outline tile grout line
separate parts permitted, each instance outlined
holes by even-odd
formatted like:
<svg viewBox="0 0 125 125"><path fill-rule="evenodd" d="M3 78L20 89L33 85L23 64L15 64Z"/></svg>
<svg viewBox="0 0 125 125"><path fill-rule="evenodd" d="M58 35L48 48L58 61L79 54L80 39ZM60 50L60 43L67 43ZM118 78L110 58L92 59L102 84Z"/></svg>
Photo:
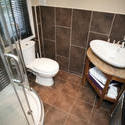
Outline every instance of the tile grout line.
<svg viewBox="0 0 125 125"><path fill-rule="evenodd" d="M70 28L71 26L70 31L70 42L69 53L69 57L68 68L68 72L70 72L70 68L69 70L70 66L70 60L71 52L70 53L71 49L72 36L72 28L73 16L73 8L71 11L71 21Z"/></svg>
<svg viewBox="0 0 125 125"><path fill-rule="evenodd" d="M74 100L73 104L70 109L69 111L66 111L53 104L52 104L45 102L43 102L49 105L62 112L68 115L73 115L70 113L78 98L77 95L75 98L70 95L66 93L65 95L66 95L73 99ZM58 90L59 94L60 93L62 92ZM54 88L49 88L52 89ZM56 96L56 98L55 101L57 98ZM75 116L74 114L73 116ZM89 104L89 103L88 102L88 104Z"/></svg>
<svg viewBox="0 0 125 125"><path fill-rule="evenodd" d="M95 97L92 108L90 113L92 114L92 112L94 108L94 107L96 100L95 102L96 99L96 95ZM77 97L76 96L75 101L72 107L73 109L73 107L79 99L79 97ZM85 101L86 100L80 100L83 102L89 105L92 105L90 103ZM77 117L77 116L71 113L68 114L71 116ZM86 121L85 119L79 118L80 119L87 122L88 123L90 123L90 121ZM90 117L91 119L91 116Z"/></svg>
<svg viewBox="0 0 125 125"><path fill-rule="evenodd" d="M37 23L38 33L38 37L39 47L40 57L42 57L42 52L40 51L42 51L40 38L40 31L38 27L39 27L40 24L40 28L41 28L41 24L39 22L38 24L38 20L39 19L37 19ZM38 11L40 14L40 6L38 6ZM38 14L36 11L37 15L37 17L38 18ZM40 21L41 21L41 20L40 19ZM42 30L43 29L41 29L41 30Z"/></svg>
<svg viewBox="0 0 125 125"><path fill-rule="evenodd" d="M58 25L56 25L56 27L68 29L71 29L71 27L64 26Z"/></svg>
<svg viewBox="0 0 125 125"><path fill-rule="evenodd" d="M83 78L79 75L75 74L76 73L66 71L61 69L61 71L72 74L73 75L77 76L81 78Z"/></svg>
<svg viewBox="0 0 125 125"><path fill-rule="evenodd" d="M71 46L83 49L85 49L85 47L77 46L79 45L74 45L72 44Z"/></svg>
<svg viewBox="0 0 125 125"><path fill-rule="evenodd" d="M88 46L89 34L91 32L90 28L91 30L91 26L93 17L93 11L91 11L91 15L90 20L88 33L87 40L87 44ZM87 47L87 46L86 45L86 47Z"/></svg>
<svg viewBox="0 0 125 125"><path fill-rule="evenodd" d="M114 22L116 15L117 14L114 14L111 25L108 36L108 39L110 37L112 29Z"/></svg>
<svg viewBox="0 0 125 125"><path fill-rule="evenodd" d="M73 107L76 103L79 98L80 97L77 97L73 98L73 97L67 94L66 95L74 99L74 101L73 105L72 105L70 110L68 112L64 110L63 110L57 106L53 105L55 104L49 104L51 103L43 102L51 106L52 107L53 107L58 110L68 115L75 116L77 115L72 114L71 111ZM94 107L96 103L96 95L94 101L93 106L91 112L91 114L94 109ZM89 105L91 105L91 104L83 100L80 100L83 102ZM81 117L80 119L82 119ZM59 90L59 92L60 92L60 91ZM83 120L84 120L84 119L83 118Z"/></svg>
<svg viewBox="0 0 125 125"><path fill-rule="evenodd" d="M68 73L70 73L80 77L81 78L82 78L82 74L79 73L72 70Z"/></svg>
<svg viewBox="0 0 125 125"><path fill-rule="evenodd" d="M54 7L54 11L55 19L55 60L57 60L57 48L56 35L56 7Z"/></svg>
<svg viewBox="0 0 125 125"><path fill-rule="evenodd" d="M70 114L68 114L66 119L65 120L63 125L66 125L67 122L70 117Z"/></svg>
<svg viewBox="0 0 125 125"><path fill-rule="evenodd" d="M43 47L42 45L43 51L43 55L45 58L45 48L43 35L43 31L42 20L42 7L40 5L40 16L41 28L41 32L42 36L41 39L42 37L42 41ZM42 51L42 50L41 49L41 51Z"/></svg>
<svg viewBox="0 0 125 125"><path fill-rule="evenodd" d="M57 110L59 110L61 112L66 114L67 115L72 115L70 113L66 111L61 109L61 108L58 107L53 104L51 104L44 102L45 103L49 105Z"/></svg>
<svg viewBox="0 0 125 125"><path fill-rule="evenodd" d="M63 125L66 125L67 120L68 120L69 116L77 117L82 120L85 121L85 119L80 118L77 116L69 112L63 110L56 106L52 104L49 104L45 102L47 104L51 106L51 108L54 108L59 111L65 114L66 116L67 114L67 118L66 117L65 121ZM73 108L73 107L75 104L77 100L76 98L71 108ZM49 111L50 110L47 111L45 116L47 116L47 115Z"/></svg>
<svg viewBox="0 0 125 125"><path fill-rule="evenodd" d="M70 111L68 112L68 116L69 115L66 119L64 123L64 125L66 125L67 119L68 121L69 116L74 116L76 116L71 113L72 110L74 105L76 104L78 97L75 97L74 100L74 102L72 106L71 107Z"/></svg>
<svg viewBox="0 0 125 125"><path fill-rule="evenodd" d="M57 54L57 56L65 58L69 58L61 55L60 55Z"/></svg>
<svg viewBox="0 0 125 125"><path fill-rule="evenodd" d="M93 31L89 31L89 33L100 34L98 35L108 36L110 34L106 34Z"/></svg>
<svg viewBox="0 0 125 125"><path fill-rule="evenodd" d="M47 39L43 39L54 43L55 43L55 40Z"/></svg>
<svg viewBox="0 0 125 125"><path fill-rule="evenodd" d="M38 26L39 25L38 22L38 17L37 10L37 6L35 6L35 14L36 26L36 30L38 38L38 43L40 58L42 56L41 49L40 39ZM38 9L39 9L39 8L38 7Z"/></svg>
<svg viewBox="0 0 125 125"><path fill-rule="evenodd" d="M90 21L89 26L87 38L86 45L85 49L86 47L87 49L88 44L89 36L92 22L93 16L93 11L91 11ZM86 48L85 50L84 57L82 70L82 77L84 73L85 64L85 61L87 52Z"/></svg>
<svg viewBox="0 0 125 125"><path fill-rule="evenodd" d="M96 95L94 101L93 106L91 112L91 114L90 119L91 119L93 114L94 109L96 105ZM90 125L91 120L88 120L90 121L88 122Z"/></svg>

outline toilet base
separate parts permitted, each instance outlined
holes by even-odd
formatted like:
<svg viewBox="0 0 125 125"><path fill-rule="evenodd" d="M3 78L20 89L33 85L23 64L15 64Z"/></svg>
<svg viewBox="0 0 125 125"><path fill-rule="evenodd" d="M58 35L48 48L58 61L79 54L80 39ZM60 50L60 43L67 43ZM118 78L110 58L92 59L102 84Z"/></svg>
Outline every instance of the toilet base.
<svg viewBox="0 0 125 125"><path fill-rule="evenodd" d="M36 76L36 83L37 83L44 86L51 86L55 83L54 82L53 78L48 78L44 77Z"/></svg>

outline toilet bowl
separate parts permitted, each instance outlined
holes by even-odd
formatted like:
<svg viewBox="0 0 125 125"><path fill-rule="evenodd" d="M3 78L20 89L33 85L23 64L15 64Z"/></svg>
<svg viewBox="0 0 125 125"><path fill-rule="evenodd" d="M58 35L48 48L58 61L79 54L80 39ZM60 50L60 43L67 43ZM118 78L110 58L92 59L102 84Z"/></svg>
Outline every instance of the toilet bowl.
<svg viewBox="0 0 125 125"><path fill-rule="evenodd" d="M30 72L32 72L35 76L36 74L36 83L37 83L41 85L48 86L52 86L54 83L53 77L58 73L59 69L59 64L55 61L51 59L47 58L35 58L35 42L33 41L29 41L21 43L21 47L24 60L26 67L27 68L28 68Z"/></svg>

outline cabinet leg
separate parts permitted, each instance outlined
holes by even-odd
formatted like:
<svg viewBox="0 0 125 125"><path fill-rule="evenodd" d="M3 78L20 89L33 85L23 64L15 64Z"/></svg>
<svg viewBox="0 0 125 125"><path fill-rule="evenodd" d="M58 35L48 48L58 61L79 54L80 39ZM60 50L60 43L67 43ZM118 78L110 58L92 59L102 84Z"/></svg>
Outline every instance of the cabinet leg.
<svg viewBox="0 0 125 125"><path fill-rule="evenodd" d="M85 66L84 73L82 79L82 84L85 85L86 83L86 79L88 78L86 78L88 74L89 67L89 63L90 63L88 58L87 56L85 62Z"/></svg>
<svg viewBox="0 0 125 125"><path fill-rule="evenodd" d="M108 75L107 74L107 79L104 89L102 90L102 94L99 101L97 105L97 108L101 107L99 106L101 105L106 93L107 93L108 89L108 87L110 83L112 77Z"/></svg>
<svg viewBox="0 0 125 125"><path fill-rule="evenodd" d="M118 95L116 100L117 100L114 104L112 108L111 109L110 113L112 114L112 112L113 112L115 108L118 103L119 99L124 91L125 89L125 85L123 84L121 89Z"/></svg>
<svg viewBox="0 0 125 125"><path fill-rule="evenodd" d="M82 81L83 87L85 85L86 81L86 76L85 73L82 79Z"/></svg>
<svg viewBox="0 0 125 125"><path fill-rule="evenodd" d="M103 101L103 98L100 98L97 104L97 108L99 108L101 105Z"/></svg>

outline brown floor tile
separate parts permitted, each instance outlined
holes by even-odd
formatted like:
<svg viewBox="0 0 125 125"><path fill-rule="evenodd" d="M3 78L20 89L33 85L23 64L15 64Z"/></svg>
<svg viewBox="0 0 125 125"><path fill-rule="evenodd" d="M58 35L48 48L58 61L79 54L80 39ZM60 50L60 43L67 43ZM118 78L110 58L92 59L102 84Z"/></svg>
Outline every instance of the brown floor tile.
<svg viewBox="0 0 125 125"><path fill-rule="evenodd" d="M105 119L101 118L103 119L97 119L99 118L95 119L92 121L93 122L89 124L91 125L109 125L109 120Z"/></svg>
<svg viewBox="0 0 125 125"><path fill-rule="evenodd" d="M61 70L60 70L57 75L56 75L54 79L56 80L54 81L58 80L67 81L71 82L75 84L81 85L81 77L74 74L72 74L68 72Z"/></svg>
<svg viewBox="0 0 125 125"><path fill-rule="evenodd" d="M67 81L62 87L61 92L64 93L65 93L74 98L78 97L78 96L79 92L78 94L80 87L76 84L75 84L72 82Z"/></svg>
<svg viewBox="0 0 125 125"><path fill-rule="evenodd" d="M68 81L71 82L76 85L81 86L82 86L81 81L81 77L78 76L74 74L70 74L68 78Z"/></svg>
<svg viewBox="0 0 125 125"><path fill-rule="evenodd" d="M94 91L91 87L91 86L87 87L80 87L79 93L78 98L79 96L79 99L83 100L91 104L93 104L96 97L96 93Z"/></svg>
<svg viewBox="0 0 125 125"><path fill-rule="evenodd" d="M104 100L99 108L95 109L98 111L101 111L99 110L104 111L110 112L111 108L112 110L113 103L109 102ZM97 95L96 100L96 106L99 100L99 97ZM96 107L95 106L95 108L96 108Z"/></svg>
<svg viewBox="0 0 125 125"><path fill-rule="evenodd" d="M58 91L58 92L62 91L63 87L66 83L66 81L65 80L57 79L59 80L55 80L55 82L54 86L51 87L53 88L55 92Z"/></svg>
<svg viewBox="0 0 125 125"><path fill-rule="evenodd" d="M87 87L90 88L91 86L89 82L86 82L84 86L83 84L83 87Z"/></svg>
<svg viewBox="0 0 125 125"><path fill-rule="evenodd" d="M59 94L52 89L53 88L44 87L40 89L38 93L43 101L44 102L48 104L53 105L54 104L56 100L56 96Z"/></svg>
<svg viewBox="0 0 125 125"><path fill-rule="evenodd" d="M78 118L80 117L73 116L69 116L69 117L66 121L65 125L88 125L88 122L83 120L83 119Z"/></svg>
<svg viewBox="0 0 125 125"><path fill-rule="evenodd" d="M53 107L48 104L44 103L44 108L45 116L46 114L46 113Z"/></svg>
<svg viewBox="0 0 125 125"><path fill-rule="evenodd" d="M45 125L88 125L88 122L90 122L90 124L89 125L108 125L109 119L109 114L108 114L111 108L112 104L106 101L103 101L103 103L100 108L97 109L96 106L93 107L94 102L96 101L96 105L99 99L98 97L91 87L89 83L87 83L84 87L81 82L81 78L79 76L63 71L59 71L59 72L55 78L55 84L51 87L45 87L40 85L36 83L35 82L32 76L33 75L30 75L31 79L30 80L30 86L32 86L36 91L44 103L45 115Z"/></svg>
<svg viewBox="0 0 125 125"><path fill-rule="evenodd" d="M94 112L92 116L92 117L91 121L92 125L109 125L109 119L108 115L107 115L103 112L97 113L99 112Z"/></svg>
<svg viewBox="0 0 125 125"><path fill-rule="evenodd" d="M76 116L80 118L81 119L85 119L83 120L89 121L91 116L92 110L92 105L89 104L83 101L79 100L77 100L77 101L73 107L71 113L71 114Z"/></svg>
<svg viewBox="0 0 125 125"><path fill-rule="evenodd" d="M112 109L113 103L107 101L103 101L102 106L104 110L109 111L110 111L111 107Z"/></svg>
<svg viewBox="0 0 125 125"><path fill-rule="evenodd" d="M70 96L64 93L60 92L59 94L58 92L58 95L56 99L56 103L55 101L54 106L59 108L61 110L66 112L70 112L71 109L75 100L73 100L75 99Z"/></svg>
<svg viewBox="0 0 125 125"><path fill-rule="evenodd" d="M50 109L47 113L45 117L45 119L44 124L47 125L64 125L65 119L66 121L67 115L66 114L60 111L53 107L53 108Z"/></svg>
<svg viewBox="0 0 125 125"><path fill-rule="evenodd" d="M98 116L99 119L105 119L109 120L110 116L110 111L109 113L110 109L106 110L102 107L98 108L97 108L95 104L93 111L92 117L94 117Z"/></svg>
<svg viewBox="0 0 125 125"><path fill-rule="evenodd" d="M68 80L69 75L71 74L62 70L61 69L55 77L55 80L61 80L59 79L64 80L66 80L64 81Z"/></svg>
<svg viewBox="0 0 125 125"><path fill-rule="evenodd" d="M35 83L32 83L31 87L32 85L33 89L38 93L38 96L40 92L43 87L34 82Z"/></svg>

